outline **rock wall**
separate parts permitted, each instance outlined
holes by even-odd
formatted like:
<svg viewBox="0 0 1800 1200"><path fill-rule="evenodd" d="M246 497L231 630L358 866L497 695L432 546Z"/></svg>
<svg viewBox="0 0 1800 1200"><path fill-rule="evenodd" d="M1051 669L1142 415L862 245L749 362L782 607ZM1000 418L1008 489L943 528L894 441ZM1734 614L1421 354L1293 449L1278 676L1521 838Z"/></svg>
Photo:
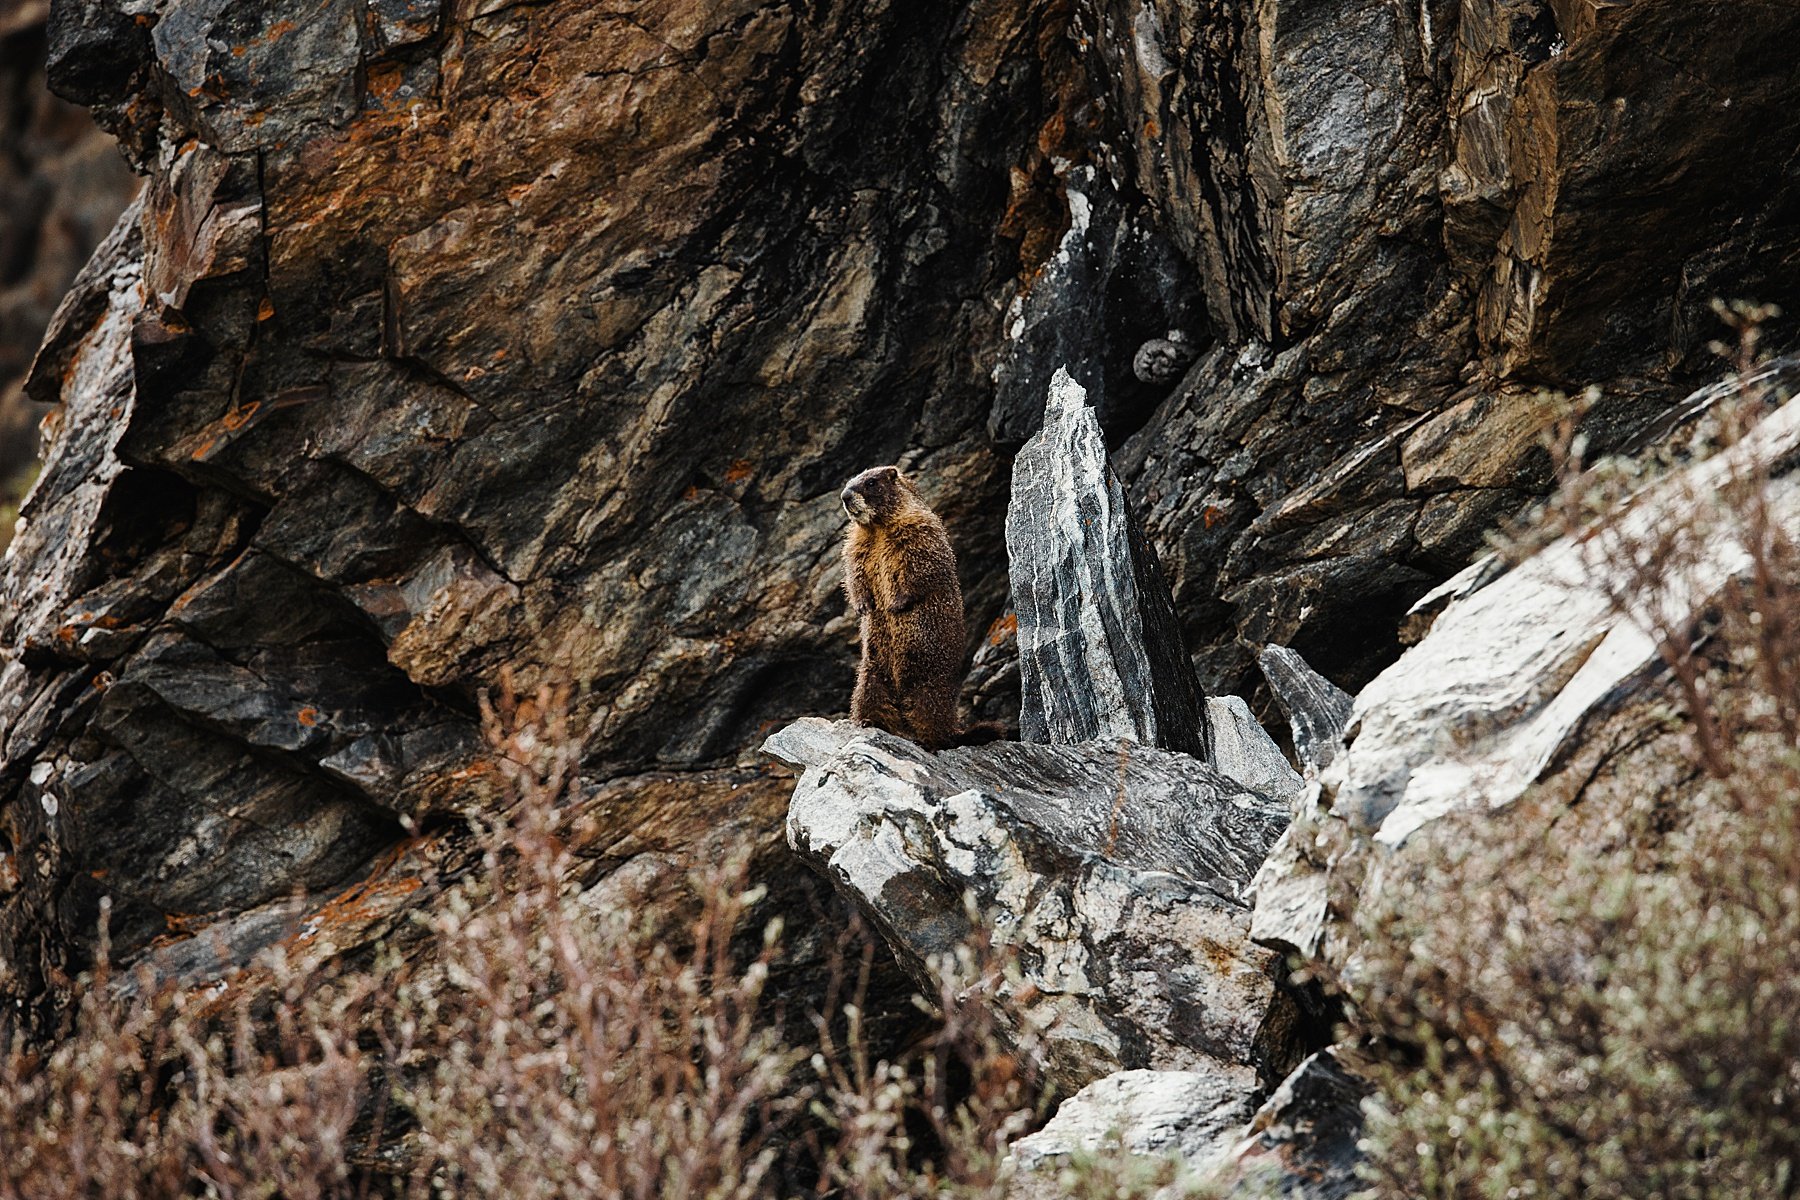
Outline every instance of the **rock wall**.
<svg viewBox="0 0 1800 1200"><path fill-rule="evenodd" d="M1060 10L995 3L884 8L655 4L628 13L581 4L172 4L155 15L97 0L58 4L51 23L51 84L92 107L149 175L147 198L85 275L52 330L28 390L67 410L7 569L0 791L0 995L49 1008L90 944L101 895L114 896L114 944L128 957L159 937L360 881L415 829L437 829L493 794L475 701L505 670L527 695L542 678L573 680L596 819L582 840L600 872L648 846L682 856L719 828L776 845L785 780L756 751L760 732L800 712L842 709L852 679L854 634L838 591L839 484L856 468L899 459L920 476L963 549L972 611L997 615L1003 471L983 428L1002 308L1058 215L1031 182L1080 117Z"/></svg>
<svg viewBox="0 0 1800 1200"><path fill-rule="evenodd" d="M1800 12L1678 0L1424 0L1257 0L964 0L916 5L442 3L56 0L47 53L51 86L92 110L149 178L146 194L65 301L26 389L63 413L0 588L0 1001L46 1019L87 955L101 895L114 897L114 942L125 957L202 925L325 901L493 792L475 701L500 681L574 680L590 790L581 844L596 876L652 849L679 861L720 830L773 847L788 780L755 750L788 717L844 709L855 655L838 588L836 487L857 468L898 460L918 477L960 546L972 633L1005 654L1003 526L1007 457L1030 431L1031 376L1071 346L1095 361L1071 368L1105 384L1105 431L1174 598L1204 694L1243 691L1256 644L1292 644L1337 684L1354 689L1392 658L1403 610L1465 562L1484 528L1539 486L1540 385L1608 387L1594 427L1602 444L1650 421L1705 367L1706 301L1717 292L1788 302L1800 231L1784 170L1800 126L1786 57Z"/></svg>
<svg viewBox="0 0 1800 1200"><path fill-rule="evenodd" d="M1242 691L1253 673L1245 642L1287 645L1352 691L1394 656L1398 616L1434 582L1464 565L1488 526L1543 484L1541 388L1605 387L1607 400L1592 419L1596 446L1615 443L1716 370L1705 345L1719 330L1706 308L1715 295L1794 302L1793 275L1777 267L1800 246L1799 199L1783 165L1800 135L1791 72L1775 48L1800 31L1795 12L1679 0L1462 0L1224 3L1219 0L1086 0L1076 22L1095 89L1108 100L1110 163L1194 264L1219 338L1129 444L1124 462L1151 537L1163 553L1208 692Z"/></svg>

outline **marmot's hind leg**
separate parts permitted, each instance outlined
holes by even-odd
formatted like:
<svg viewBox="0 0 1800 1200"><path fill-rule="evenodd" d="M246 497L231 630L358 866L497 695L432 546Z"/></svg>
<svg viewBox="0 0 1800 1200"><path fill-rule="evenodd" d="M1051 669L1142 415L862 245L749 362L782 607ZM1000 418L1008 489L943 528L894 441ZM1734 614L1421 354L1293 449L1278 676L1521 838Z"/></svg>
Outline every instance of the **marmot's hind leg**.
<svg viewBox="0 0 1800 1200"><path fill-rule="evenodd" d="M892 732L906 734L906 721L890 684L883 671L873 667L865 653L851 702L851 719L857 724L877 727Z"/></svg>
<svg viewBox="0 0 1800 1200"><path fill-rule="evenodd" d="M909 730L907 736L926 749L939 750L955 744L957 735L955 715L955 696L935 691L908 696L905 701L905 719Z"/></svg>

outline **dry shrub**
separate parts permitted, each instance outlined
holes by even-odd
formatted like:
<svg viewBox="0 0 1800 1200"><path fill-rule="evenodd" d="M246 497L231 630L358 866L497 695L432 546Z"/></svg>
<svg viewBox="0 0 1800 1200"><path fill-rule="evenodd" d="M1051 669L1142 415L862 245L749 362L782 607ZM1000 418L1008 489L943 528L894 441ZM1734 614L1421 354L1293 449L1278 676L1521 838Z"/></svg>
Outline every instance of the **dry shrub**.
<svg viewBox="0 0 1800 1200"><path fill-rule="evenodd" d="M1594 769L1581 810L1554 796L1527 796L1507 814L1482 814L1436 832L1430 862L1383 882L1380 899L1362 915L1365 956L1352 987L1369 1034L1391 1051L1378 1069L1381 1094L1369 1122L1367 1178L1381 1197L1767 1197L1793 1194L1800 1153L1800 753L1800 554L1772 514L1786 485L1755 469L1672 505L1678 516L1637 530L1621 518L1631 491L1654 472L1626 463L1579 475L1576 454L1546 521L1551 534L1579 534L1617 612L1653 636L1660 658L1660 708L1647 696L1635 702L1640 733ZM1738 388L1702 420L1676 459L1690 461L1738 442L1772 402L1752 364L1757 310L1729 310L1741 330ZM1678 586L1681 574L1728 539L1749 548L1750 566L1700 612Z"/></svg>
<svg viewBox="0 0 1800 1200"><path fill-rule="evenodd" d="M188 992L142 984L125 1000L104 965L87 984L71 1035L41 1052L16 1044L0 1060L0 1199L67 1197L484 1197L531 1198L1001 1197L1006 1143L1042 1119L1048 1100L1021 1051L1008 1050L986 989L1006 960L979 943L939 969L938 1024L899 1056L873 1050L862 1005L879 946L836 961L806 1040L773 1013L767 985L783 954L780 924L758 925L757 889L740 861L695 873L690 907L646 914L604 910L582 891L558 825L578 787L578 744L563 696L548 689L528 698L503 693L483 715L513 802L476 830L481 862L423 919L429 929L359 969L270 955L235 980ZM1127 1198L1151 1192L1137 1168L1097 1159L1071 1178L1067 1194Z"/></svg>

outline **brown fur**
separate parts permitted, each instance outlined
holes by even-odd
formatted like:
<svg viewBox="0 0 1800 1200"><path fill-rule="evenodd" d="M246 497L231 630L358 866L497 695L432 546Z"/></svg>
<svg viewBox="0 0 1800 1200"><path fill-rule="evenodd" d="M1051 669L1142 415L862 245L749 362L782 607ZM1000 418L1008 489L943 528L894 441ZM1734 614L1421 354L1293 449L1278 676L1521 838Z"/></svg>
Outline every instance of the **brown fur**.
<svg viewBox="0 0 1800 1200"><path fill-rule="evenodd" d="M986 726L961 732L954 716L961 684L965 623L955 556L943 524L898 469L889 465L862 472L845 486L841 495L852 520L844 548L846 589L851 607L860 617L862 653L850 714L856 722L888 730L932 749L996 737L1000 730Z"/></svg>

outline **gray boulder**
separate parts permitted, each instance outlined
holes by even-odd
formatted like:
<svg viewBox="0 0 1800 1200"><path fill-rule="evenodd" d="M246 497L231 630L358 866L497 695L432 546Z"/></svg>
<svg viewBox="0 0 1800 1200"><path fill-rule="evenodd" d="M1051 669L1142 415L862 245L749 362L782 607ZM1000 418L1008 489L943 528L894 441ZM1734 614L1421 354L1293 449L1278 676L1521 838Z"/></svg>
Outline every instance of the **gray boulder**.
<svg viewBox="0 0 1800 1200"><path fill-rule="evenodd" d="M931 753L881 731L807 717L769 738L765 750L804 770L787 814L789 844L865 912L915 978L935 994L934 968L956 968L958 949L976 940L978 924L1011 961L1007 969L957 979L973 999L986 993L1019 1022L1009 1034L1018 1044L1037 1043L1048 1076L1065 1095L1120 1068L1255 1069L1277 1078L1297 1056L1294 1003L1279 989L1280 957L1251 943L1244 887L1287 821L1285 801L1249 790L1190 757L1143 746L1004 744ZM1233 1074L1253 1087L1254 1071Z"/></svg>

